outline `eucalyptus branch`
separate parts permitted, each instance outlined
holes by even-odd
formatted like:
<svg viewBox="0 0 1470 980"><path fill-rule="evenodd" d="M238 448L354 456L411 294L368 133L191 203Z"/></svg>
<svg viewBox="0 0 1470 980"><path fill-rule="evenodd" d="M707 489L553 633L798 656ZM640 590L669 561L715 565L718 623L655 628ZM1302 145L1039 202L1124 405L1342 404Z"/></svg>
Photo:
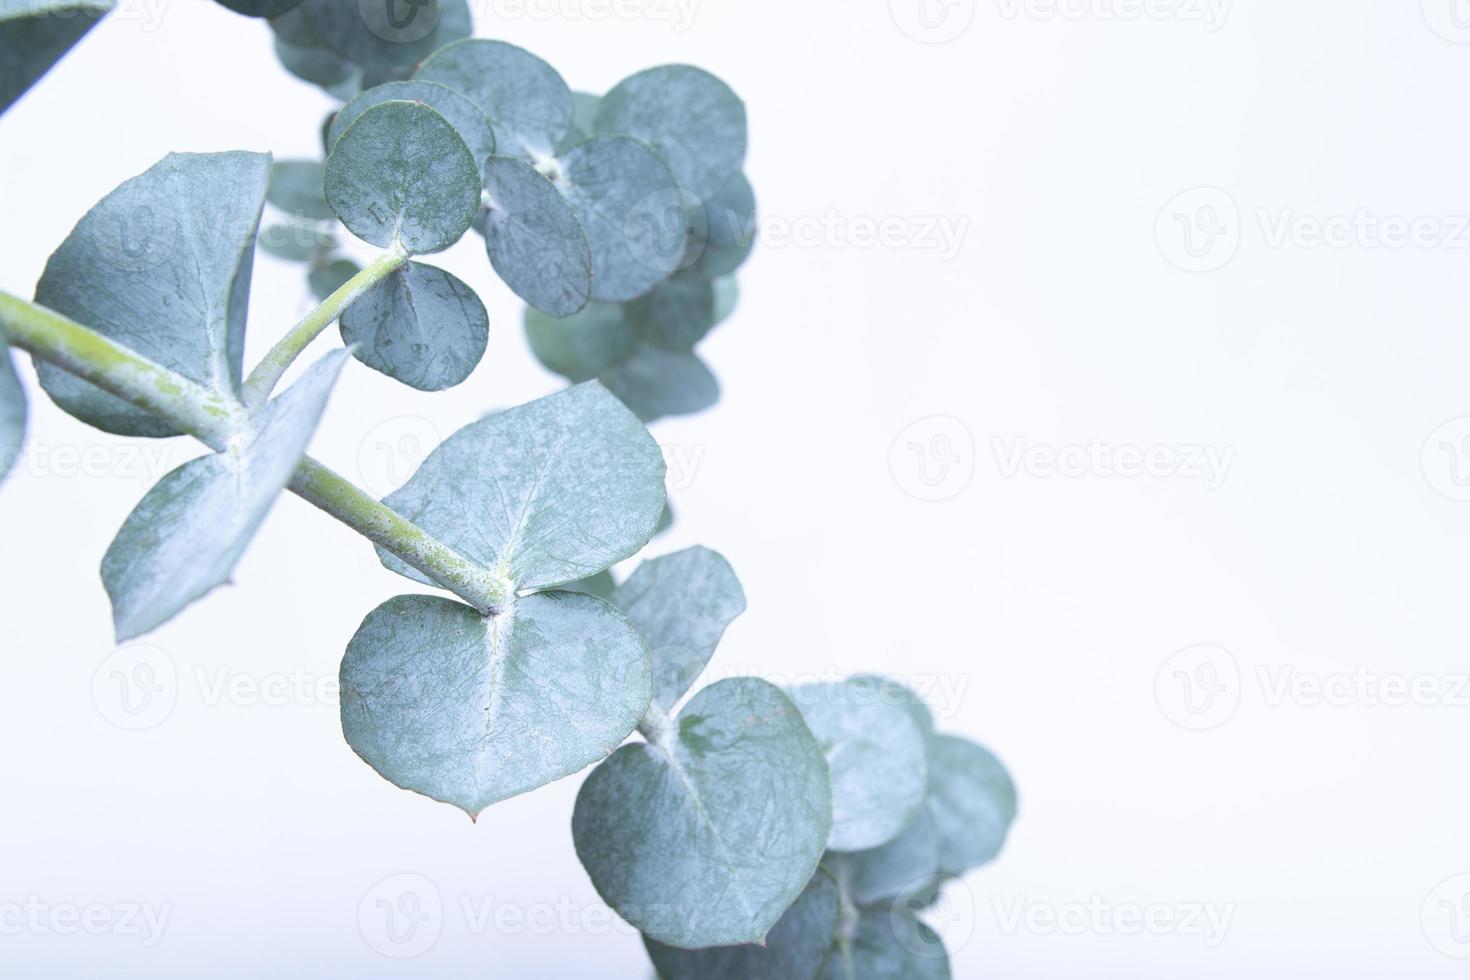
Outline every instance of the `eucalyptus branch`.
<svg viewBox="0 0 1470 980"><path fill-rule="evenodd" d="M221 450L246 421L245 408L51 310L0 291L0 330L12 346L63 368L200 439L213 449ZM307 457L292 479L290 490L391 553L488 616L498 613L514 598L509 585L319 463ZM387 255L374 267L387 263Z"/></svg>
<svg viewBox="0 0 1470 980"><path fill-rule="evenodd" d="M403 266L408 259L408 252L396 242L389 250L346 282L286 334L271 350L252 372L243 387L243 398L247 406L256 407L266 401L282 377L299 355L358 298Z"/></svg>

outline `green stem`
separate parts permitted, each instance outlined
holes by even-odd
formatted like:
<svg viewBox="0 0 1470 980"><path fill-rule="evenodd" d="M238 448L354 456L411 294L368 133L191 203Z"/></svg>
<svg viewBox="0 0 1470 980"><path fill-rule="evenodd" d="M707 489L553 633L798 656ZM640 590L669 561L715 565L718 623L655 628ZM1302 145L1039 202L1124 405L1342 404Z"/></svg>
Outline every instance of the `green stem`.
<svg viewBox="0 0 1470 980"><path fill-rule="evenodd" d="M245 408L55 312L0 292L0 329L11 345L60 367L190 433L218 451L246 420ZM489 616L499 613L515 598L510 584L442 542L314 460L305 458L290 482L291 490Z"/></svg>
<svg viewBox="0 0 1470 980"><path fill-rule="evenodd" d="M264 403L296 358L359 297L402 267L408 259L407 252L396 243L392 248L341 286L282 338L252 372L242 388L245 405L255 407Z"/></svg>

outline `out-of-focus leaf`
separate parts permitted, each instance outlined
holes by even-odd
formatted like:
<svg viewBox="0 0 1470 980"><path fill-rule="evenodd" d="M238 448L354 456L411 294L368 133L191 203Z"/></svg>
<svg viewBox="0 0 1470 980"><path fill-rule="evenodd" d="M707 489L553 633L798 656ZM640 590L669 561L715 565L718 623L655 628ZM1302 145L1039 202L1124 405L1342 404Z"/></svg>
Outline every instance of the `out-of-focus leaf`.
<svg viewBox="0 0 1470 980"><path fill-rule="evenodd" d="M516 294L534 307L552 316L569 317L587 305L592 289L592 256L587 238L571 207L546 178L521 159L493 155L484 166L484 183L488 207L483 225L488 255L497 273Z"/></svg>
<svg viewBox="0 0 1470 980"><path fill-rule="evenodd" d="M824 751L831 771L835 821L829 848L835 851L854 851L872 849L892 841L913 822L923 805L928 787L928 768L926 739L907 710L874 697L871 685L849 682L803 684L790 692Z"/></svg>
<svg viewBox="0 0 1470 980"><path fill-rule="evenodd" d="M301 4L303 0L217 0L224 6L236 12L250 17L265 18L275 17L283 14Z"/></svg>
<svg viewBox="0 0 1470 980"><path fill-rule="evenodd" d="M595 125L599 135L629 135L647 144L668 162L680 185L704 200L714 199L742 168L747 148L747 127L745 106L723 81L702 70L682 64L648 69L622 81L599 104Z"/></svg>
<svg viewBox="0 0 1470 980"><path fill-rule="evenodd" d="M343 350L329 353L286 392L269 403L247 431L238 434L224 451L192 461L166 475L144 498L126 520L102 562L102 579L111 598L118 642L150 632L229 579L233 569L302 458L348 353Z"/></svg>
<svg viewBox="0 0 1470 980"><path fill-rule="evenodd" d="M651 292L625 305L625 317L648 342L670 350L690 351L708 334L715 324L716 300L714 287L710 280L692 271L683 271L660 283Z"/></svg>
<svg viewBox="0 0 1470 980"><path fill-rule="evenodd" d="M626 745L595 770L581 787L572 819L576 851L601 896L618 913L656 941L683 949L760 943L810 882L831 826L831 801L825 762L800 713L780 690L759 679L741 678L716 683L697 694L656 744Z"/></svg>
<svg viewBox="0 0 1470 980"><path fill-rule="evenodd" d="M881 847L864 851L830 854L826 862L845 883L853 902L862 907L907 900L912 896L928 894L940 879L938 834L934 821L927 811L921 811L907 830L898 837Z"/></svg>
<svg viewBox="0 0 1470 980"><path fill-rule="evenodd" d="M341 109L332 119L326 138L328 148L332 147L349 126L366 110L385 101L412 101L421 102L435 109L454 127L471 151L478 165L495 152L495 139L490 124L478 107L464 96L445 86L434 82L414 80L389 82L364 91Z"/></svg>
<svg viewBox="0 0 1470 980"><path fill-rule="evenodd" d="M588 303L582 311L568 318L552 317L534 308L528 308L525 315L527 337L533 352L543 365L574 383L589 381L618 365L636 350L640 342L637 332L626 321L619 306L614 304Z"/></svg>
<svg viewBox="0 0 1470 980"><path fill-rule="evenodd" d="M320 301L324 301L361 271L361 266L349 259L338 259L311 269L308 274L308 282L314 296Z"/></svg>
<svg viewBox="0 0 1470 980"><path fill-rule="evenodd" d="M347 61L362 68L373 84L407 72L438 48L468 36L472 31L472 20L467 0L372 0L305 0L300 9L302 15L322 44Z"/></svg>
<svg viewBox="0 0 1470 980"><path fill-rule="evenodd" d="M329 89L349 83L361 73L358 68L326 48L294 44L277 35L273 43L278 59L290 73L303 80Z"/></svg>
<svg viewBox="0 0 1470 980"><path fill-rule="evenodd" d="M568 584L563 587L565 591L585 593L609 602L617 586L611 572L606 570L595 575Z"/></svg>
<svg viewBox="0 0 1470 980"><path fill-rule="evenodd" d="M457 241L469 227L480 207L480 175L472 152L445 117L426 104L392 100L367 109L341 135L326 162L325 194L335 213L356 236L384 248L400 242L412 255L441 251Z"/></svg>
<svg viewBox="0 0 1470 980"><path fill-rule="evenodd" d="M446 271L411 261L357 299L341 316L341 331L344 342L356 346L356 357L369 367L422 391L441 391L464 381L483 358L488 340L489 319L483 303L472 288Z"/></svg>
<svg viewBox="0 0 1470 980"><path fill-rule="evenodd" d="M644 562L609 600L628 616L647 645L654 673L654 705L667 713L688 690L708 663L728 625L746 609L746 599L736 574L722 555L707 548L695 547Z"/></svg>
<svg viewBox="0 0 1470 980"><path fill-rule="evenodd" d="M400 596L371 613L350 644L341 667L341 719L346 740L367 763L394 784L461 808L473 817L492 804L567 776L607 756L635 729L649 702L650 672L641 641L623 616L601 599L563 591L525 596L499 616L488 618L459 602L431 596Z"/></svg>
<svg viewBox="0 0 1470 980"><path fill-rule="evenodd" d="M1016 788L1005 768L993 754L977 744L956 736L938 736L930 741L930 791L926 806L938 833L940 869L945 875L958 876L992 861L1003 847L1009 828L1017 813Z"/></svg>
<svg viewBox="0 0 1470 980"><path fill-rule="evenodd" d="M600 385L589 382L525 405L493 414L460 430L431 453L411 480L384 502L464 555L492 569L521 590L553 587L593 575L638 552L651 538L664 506L665 466L660 449L639 421ZM385 565L419 581L417 572L383 552Z"/></svg>
<svg viewBox="0 0 1470 980"><path fill-rule="evenodd" d="M236 398L241 375L246 315L255 242L269 175L268 155L232 152L209 154L171 154L143 174L122 184L88 212L50 259L36 290L36 301L228 398ZM113 433L140 436L175 436L177 430L105 391L45 362L36 365L43 388L61 407L84 422Z"/></svg>
<svg viewBox="0 0 1470 980"><path fill-rule="evenodd" d="M688 260L695 262L695 268L704 276L713 278L727 275L742 266L753 250L757 234L757 208L753 190L745 174L738 174L709 199L703 201L703 208L705 233L702 239L691 241L691 255Z"/></svg>
<svg viewBox="0 0 1470 980"><path fill-rule="evenodd" d="M308 262L338 245L334 222L329 223L294 219L288 219L270 225L262 230L257 241L260 249L269 254L288 261Z"/></svg>
<svg viewBox="0 0 1470 980"><path fill-rule="evenodd" d="M644 343L627 359L601 376L599 380L644 422L651 422L664 417L693 414L708 409L719 401L720 394L719 382L702 360L692 353L669 351Z"/></svg>
<svg viewBox="0 0 1470 980"><path fill-rule="evenodd" d="M0 114L8 109L59 60L104 16L115 6L115 0L0 0Z"/></svg>
<svg viewBox="0 0 1470 980"><path fill-rule="evenodd" d="M571 92L555 69L533 54L505 42L470 38L437 50L416 72L414 78L441 83L466 96L480 108L493 127L499 154L532 162L549 159L571 129L574 108Z"/></svg>
<svg viewBox="0 0 1470 980"><path fill-rule="evenodd" d="M292 215L313 220L335 219L336 215L326 201L324 194L324 171L322 162L311 160L277 160L272 166L267 199L272 205Z"/></svg>
<svg viewBox="0 0 1470 980"><path fill-rule="evenodd" d="M668 947L646 937L644 942L661 980L814 980L832 944L839 916L839 892L833 880L823 872L819 872L771 931L764 946L750 945L691 950Z"/></svg>
<svg viewBox="0 0 1470 980"><path fill-rule="evenodd" d="M951 976L948 958L941 939L927 926L904 910L877 907L863 911L852 927L851 936L841 935L824 962L818 980L948 980Z"/></svg>

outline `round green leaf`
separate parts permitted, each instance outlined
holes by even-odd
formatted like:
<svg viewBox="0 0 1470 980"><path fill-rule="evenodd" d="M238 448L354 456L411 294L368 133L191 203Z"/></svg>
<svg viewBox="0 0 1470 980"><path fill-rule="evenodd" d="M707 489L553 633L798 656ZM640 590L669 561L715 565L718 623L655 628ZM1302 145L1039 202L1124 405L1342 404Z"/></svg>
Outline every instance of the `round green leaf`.
<svg viewBox="0 0 1470 980"><path fill-rule="evenodd" d="M592 257L592 299L600 301L623 302L644 294L679 267L685 247L682 227L670 231L663 218L670 209L681 214L680 197L672 172L659 156L636 140L624 138L597 138L573 147L561 156L553 182L570 204L587 237Z"/></svg>
<svg viewBox="0 0 1470 980"><path fill-rule="evenodd" d="M749 945L690 950L669 947L645 937L644 942L661 980L814 980L832 944L839 917L839 893L836 885L826 873L819 872L771 931L764 946Z"/></svg>
<svg viewBox="0 0 1470 980"><path fill-rule="evenodd" d="M313 268L308 273L308 282L314 296L320 301L324 301L361 271L361 266L349 259L338 259Z"/></svg>
<svg viewBox="0 0 1470 980"><path fill-rule="evenodd" d="M341 333L345 343L356 346L355 354L364 364L403 383L423 391L441 391L464 381L479 363L487 348L489 321L485 307L473 289L447 271L410 261L353 302L341 317Z"/></svg>
<svg viewBox="0 0 1470 980"><path fill-rule="evenodd" d="M741 169L747 151L747 127L745 106L726 84L706 71L688 66L674 65L650 69L625 79L603 98L597 110L596 129L601 135L629 135L646 143L669 163L680 185L703 199L713 199Z"/></svg>
<svg viewBox="0 0 1470 980"><path fill-rule="evenodd" d="M289 72L302 80L327 88L347 83L358 74L359 69L326 48L316 46L292 44L278 35L273 42L278 59Z"/></svg>
<svg viewBox="0 0 1470 980"><path fill-rule="evenodd" d="M485 163L484 180L488 209L483 223L488 255L497 273L516 294L533 306L553 316L568 317L587 305L592 291L592 258L588 240L572 209L547 179L524 161L506 156L491 156Z"/></svg>
<svg viewBox="0 0 1470 980"><path fill-rule="evenodd" d="M460 94L441 84L425 81L393 81L366 90L342 108L332 119L326 138L327 147L332 147L351 124L367 109L387 101L410 101L423 103L438 111L454 127L471 151L478 163L495 153L495 140L490 124L478 107Z"/></svg>
<svg viewBox="0 0 1470 980"><path fill-rule="evenodd" d="M669 711L693 684L708 663L728 625L746 609L746 598L737 577L724 557L708 548L694 547L642 563L609 600L627 615L647 645L654 673L654 704L663 712Z"/></svg>
<svg viewBox="0 0 1470 980"><path fill-rule="evenodd" d="M401 595L371 613L349 645L341 667L341 717L345 739L366 762L395 785L462 808L473 817L492 804L570 775L607 756L635 729L650 700L650 672L641 641L622 615L603 601L587 595L563 592L528 595L498 617L486 618L473 609L445 598Z"/></svg>
<svg viewBox="0 0 1470 980"><path fill-rule="evenodd" d="M629 322L651 343L670 350L689 351L703 339L715 325L716 299L714 287L710 280L692 271L681 272L659 284L649 293L625 305L625 314Z"/></svg>
<svg viewBox="0 0 1470 980"><path fill-rule="evenodd" d="M563 79L549 64L521 48L499 41L469 38L437 50L416 72L414 78L443 84L471 99L491 122L500 154L535 162L550 158L571 130L574 109L572 95Z"/></svg>
<svg viewBox="0 0 1470 980"><path fill-rule="evenodd" d="M830 767L833 791L834 821L830 850L855 852L880 846L896 838L912 823L923 806L928 786L927 748L924 736L907 710L873 696L873 687L863 681L805 684L790 692L823 749Z"/></svg>
<svg viewBox="0 0 1470 980"><path fill-rule="evenodd" d="M719 382L704 362L692 353L670 351L644 343L628 358L599 377L600 381L645 423L669 416L689 415L705 410L717 403L720 396Z"/></svg>
<svg viewBox="0 0 1470 980"><path fill-rule="evenodd" d="M714 196L702 202L704 237L692 237L686 261L695 263L699 272L708 277L718 277L727 275L742 266L753 250L757 233L757 208L753 190L745 174L739 174L726 182Z"/></svg>
<svg viewBox="0 0 1470 980"><path fill-rule="evenodd" d="M444 250L460 238L472 222L480 206L480 173L472 152L445 117L431 107L417 102L389 101L367 109L343 132L326 161L325 196L344 224L360 238L384 248L399 242L413 255Z"/></svg>
<svg viewBox="0 0 1470 980"><path fill-rule="evenodd" d="M118 642L148 633L227 580L275 501L297 469L348 354L344 349L327 354L287 391L269 403L227 451L197 459L169 473L152 488L126 520L102 561L102 578L112 602Z"/></svg>
<svg viewBox="0 0 1470 980"><path fill-rule="evenodd" d="M638 335L627 322L620 307L614 304L588 303L584 309L568 318L552 317L532 307L527 308L524 319L529 346L543 365L575 384L591 380L630 357L640 343Z"/></svg>
<svg viewBox="0 0 1470 980"><path fill-rule="evenodd" d="M841 936L827 956L819 975L820 980L950 980L951 974L947 955L941 939L927 926L903 910L876 907L864 911L854 925L850 936Z"/></svg>
<svg viewBox="0 0 1470 980"><path fill-rule="evenodd" d="M591 774L580 791L572 820L576 851L601 896L619 914L656 941L683 949L760 943L810 882L831 827L830 790L823 756L799 712L779 689L757 679L739 678L711 685L692 699L658 744L625 745Z"/></svg>
<svg viewBox="0 0 1470 980"><path fill-rule="evenodd" d="M0 334L0 481L6 476L18 460L24 440L27 417L27 405L24 391L16 374L11 356L3 334Z"/></svg>
<svg viewBox="0 0 1470 980"><path fill-rule="evenodd" d="M335 214L324 197L324 171L322 162L309 160L281 160L273 162L267 199L273 206L298 217L315 220L335 219Z"/></svg>
<svg viewBox="0 0 1470 980"><path fill-rule="evenodd" d="M492 569L520 590L554 587L592 575L639 551L651 539L664 507L665 466L660 449L639 421L600 385L589 382L519 407L493 414L460 430L429 455L412 479L384 502L464 555ZM387 554L382 555L388 567L419 580L418 574Z"/></svg>
<svg viewBox="0 0 1470 980"><path fill-rule="evenodd" d="M886 845L870 850L828 856L829 864L846 883L853 902L863 907L907 899L912 896L925 894L933 889L940 876L938 831L933 818L925 811L921 811L907 830Z"/></svg>
<svg viewBox="0 0 1470 980"><path fill-rule="evenodd" d="M214 154L172 154L141 175L123 183L88 212L49 260L36 290L36 301L227 397L236 398L241 374L246 316L255 243L268 180L269 156L233 151ZM37 363L41 386L63 409L90 425L121 435L168 436L178 432L146 412L48 363Z"/></svg>
<svg viewBox="0 0 1470 980"><path fill-rule="evenodd" d="M937 736L930 743L930 788L927 808L938 834L940 871L947 875L958 876L992 861L1003 847L1009 828L1017 813L1017 796L1015 786L1005 768L993 754L973 742L955 736Z"/></svg>

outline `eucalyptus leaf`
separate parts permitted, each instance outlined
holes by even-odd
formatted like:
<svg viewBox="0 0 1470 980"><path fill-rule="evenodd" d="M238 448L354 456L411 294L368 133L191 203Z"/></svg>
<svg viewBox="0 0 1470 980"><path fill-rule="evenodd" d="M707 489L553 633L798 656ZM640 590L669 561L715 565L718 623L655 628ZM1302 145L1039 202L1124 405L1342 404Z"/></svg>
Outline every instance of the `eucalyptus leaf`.
<svg viewBox="0 0 1470 980"><path fill-rule="evenodd" d="M4 335L0 332L0 481L4 478L17 462L24 442L27 419L27 404L24 390L16 374L13 362Z"/></svg>
<svg viewBox="0 0 1470 980"><path fill-rule="evenodd" d="M913 896L925 894L933 889L940 877L938 831L932 816L922 810L908 828L898 837L883 846L870 850L830 855L828 860L845 882L853 903L864 907L905 900Z"/></svg>
<svg viewBox="0 0 1470 980"><path fill-rule="evenodd" d="M276 17L300 5L303 0L217 0L224 6L236 12L250 17L265 18Z"/></svg>
<svg viewBox="0 0 1470 980"><path fill-rule="evenodd" d="M322 162L311 160L277 160L272 166L267 199L273 206L298 217L315 220L335 219L336 215L324 197L324 170Z"/></svg>
<svg viewBox="0 0 1470 980"><path fill-rule="evenodd" d="M294 219L289 219L269 225L260 232L258 243L261 250L271 255L288 261L309 262L322 253L335 248L338 243L334 222L329 223Z"/></svg>
<svg viewBox="0 0 1470 980"><path fill-rule="evenodd" d="M827 956L819 975L819 980L948 980L951 974L947 955L941 939L926 925L904 910L876 907L863 911L853 926L852 936L840 939Z"/></svg>
<svg viewBox="0 0 1470 980"><path fill-rule="evenodd" d="M605 570L594 575L563 586L566 591L578 592L594 596L609 602L618 585L610 572Z"/></svg>
<svg viewBox="0 0 1470 980"><path fill-rule="evenodd" d="M570 775L607 756L634 730L649 703L651 676L643 645L623 615L596 597L565 592L536 594L520 599L501 615L489 618L458 602L431 596L399 596L371 613L349 645L341 667L341 719L346 740L367 763L394 784L463 809L473 817L492 804Z"/></svg>
<svg viewBox="0 0 1470 980"><path fill-rule="evenodd" d="M492 123L499 154L536 162L550 158L571 130L574 108L572 95L563 79L549 64L521 48L503 42L483 39L466 39L443 47L426 60L415 73L414 78L443 84L472 100Z"/></svg>
<svg viewBox="0 0 1470 980"><path fill-rule="evenodd" d="M640 344L639 335L626 320L619 305L593 302L569 318L552 317L534 308L527 308L524 319L528 341L533 352L543 365L574 383L592 380L630 357Z"/></svg>
<svg viewBox="0 0 1470 980"><path fill-rule="evenodd" d="M876 675L859 675L849 679L848 685L860 694L867 693L872 699L903 708L908 714L925 737L926 745L930 744L936 733L935 719L927 703L912 689L891 679Z"/></svg>
<svg viewBox="0 0 1470 980"><path fill-rule="evenodd" d="M463 95L441 84L427 81L392 81L366 90L344 106L332 119L326 138L328 148L332 147L351 124L369 108L387 101L410 101L424 103L437 111L454 127L471 151L478 165L495 152L495 138L489 122L479 108Z"/></svg>
<svg viewBox="0 0 1470 980"><path fill-rule="evenodd" d="M256 235L269 177L268 155L232 152L209 154L171 154L143 174L125 182L89 211L49 260L36 290L36 301L226 397L236 398L241 376L246 315ZM176 429L118 398L46 362L36 365L43 388L64 410L93 426L122 435L165 436L178 434Z"/></svg>
<svg viewBox="0 0 1470 980"><path fill-rule="evenodd" d="M714 286L710 280L692 271L683 271L660 283L648 294L625 305L625 315L630 323L648 341L657 346L676 351L691 351L715 326L716 298Z"/></svg>
<svg viewBox="0 0 1470 980"><path fill-rule="evenodd" d="M469 148L444 116L424 103L391 100L367 109L343 132L326 161L325 189L327 201L349 230L366 241L384 248L400 242L411 254L433 253L451 246L468 229L480 207L480 170Z"/></svg>
<svg viewBox="0 0 1470 980"><path fill-rule="evenodd" d="M745 106L724 82L704 70L684 65L670 65L646 70L622 81L600 101L595 127L601 135L629 135L645 143L667 160L680 185L703 199L713 199L741 169L747 150L747 123Z"/></svg>
<svg viewBox="0 0 1470 980"><path fill-rule="evenodd" d="M712 284L714 295L714 324L717 326L729 319L733 314L738 304L740 292L737 276L727 275L715 279Z"/></svg>
<svg viewBox="0 0 1470 980"><path fill-rule="evenodd" d="M899 835L914 821L925 801L928 784L927 748L924 736L907 710L874 697L872 687L860 681L806 684L792 690L791 695L823 749L831 771L835 822L829 848L835 851L866 850L883 845Z"/></svg>
<svg viewBox="0 0 1470 980"><path fill-rule="evenodd" d="M102 561L102 579L112 601L116 634L120 643L155 629L226 581L275 501L298 467L349 352L340 349L325 356L286 392L269 403L247 429L233 438L225 451L194 460L168 474L152 488L126 520Z"/></svg>
<svg viewBox="0 0 1470 980"><path fill-rule="evenodd" d="M764 946L749 945L690 950L669 947L645 937L644 942L661 980L814 980L831 946L839 916L839 893L836 885L826 873L818 872L798 899L782 916L770 933Z"/></svg>
<svg viewBox="0 0 1470 980"><path fill-rule="evenodd" d="M707 409L718 402L720 395L719 382L704 362L692 353L670 351L643 343L630 357L600 376L599 380L645 423L664 417L693 414Z"/></svg>
<svg viewBox="0 0 1470 980"><path fill-rule="evenodd" d="M347 259L337 259L313 268L308 272L308 285L319 302L323 302L362 270L355 261Z"/></svg>
<svg viewBox="0 0 1470 980"><path fill-rule="evenodd" d="M328 49L317 46L294 44L277 35L274 41L274 48L279 61L293 75L305 81L327 88L348 84L360 75L360 69Z"/></svg>
<svg viewBox="0 0 1470 980"><path fill-rule="evenodd" d="M440 391L463 382L479 363L488 345L489 319L483 303L471 287L444 270L410 261L355 300L341 316L341 333L345 344L356 345L355 356L367 366L421 391Z"/></svg>
<svg viewBox="0 0 1470 980"><path fill-rule="evenodd" d="M483 222L487 251L495 271L517 295L534 307L552 316L569 317L586 306L593 290L592 256L586 234L568 203L544 176L522 160L503 156L491 156L484 166L484 183L488 209Z"/></svg>
<svg viewBox="0 0 1470 980"><path fill-rule="evenodd" d="M306 0L300 8L303 16L323 44L344 59L364 69L369 75L380 78L399 72L405 73L440 47L469 36L472 30L472 20L467 0L319 0Z"/></svg>
<svg viewBox="0 0 1470 980"><path fill-rule="evenodd" d="M304 47L321 46L322 40L307 16L302 0L292 0L282 4L288 8L269 18L269 26L275 36L290 44Z"/></svg>
<svg viewBox="0 0 1470 980"><path fill-rule="evenodd" d="M632 414L599 384L587 383L487 417L460 430L429 455L412 479L384 502L445 543L508 579L518 589L540 589L572 582L608 568L640 550L653 535L664 507L665 466L658 444ZM418 574L384 552L385 564L413 578Z"/></svg>
<svg viewBox="0 0 1470 980"><path fill-rule="evenodd" d="M572 821L576 851L602 898L625 919L659 943L686 949L761 943L810 882L831 827L831 795L823 756L797 709L780 690L759 679L739 678L719 682L699 692L655 744L625 745L588 777L579 793Z"/></svg>
<svg viewBox="0 0 1470 980"><path fill-rule="evenodd" d="M653 703L664 713L671 709L693 684L708 663L728 625L746 609L746 598L736 575L723 556L707 548L694 547L643 563L609 600L629 617L647 646L654 673Z"/></svg>
<svg viewBox="0 0 1470 980"><path fill-rule="evenodd" d="M999 854L1017 812L1017 796L1015 786L1003 765L988 750L963 738L952 736L937 736L930 743L930 792L926 806L938 834L940 871L946 875L957 876L988 863Z"/></svg>
<svg viewBox="0 0 1470 980"><path fill-rule="evenodd" d="M711 198L702 201L705 233L702 239L692 243L699 272L708 277L725 276L742 266L753 250L757 234L757 208L753 189L743 172L730 179Z"/></svg>
<svg viewBox="0 0 1470 980"><path fill-rule="evenodd" d="M574 147L562 154L554 182L569 203L588 239L592 258L592 299L600 301L628 301L645 293L676 270L683 258L684 242L682 236L666 234L661 220L665 209L680 200L673 174L658 155L636 140L625 138L596 138Z"/></svg>
<svg viewBox="0 0 1470 980"><path fill-rule="evenodd" d="M0 0L0 113L5 112L115 6L115 0Z"/></svg>

